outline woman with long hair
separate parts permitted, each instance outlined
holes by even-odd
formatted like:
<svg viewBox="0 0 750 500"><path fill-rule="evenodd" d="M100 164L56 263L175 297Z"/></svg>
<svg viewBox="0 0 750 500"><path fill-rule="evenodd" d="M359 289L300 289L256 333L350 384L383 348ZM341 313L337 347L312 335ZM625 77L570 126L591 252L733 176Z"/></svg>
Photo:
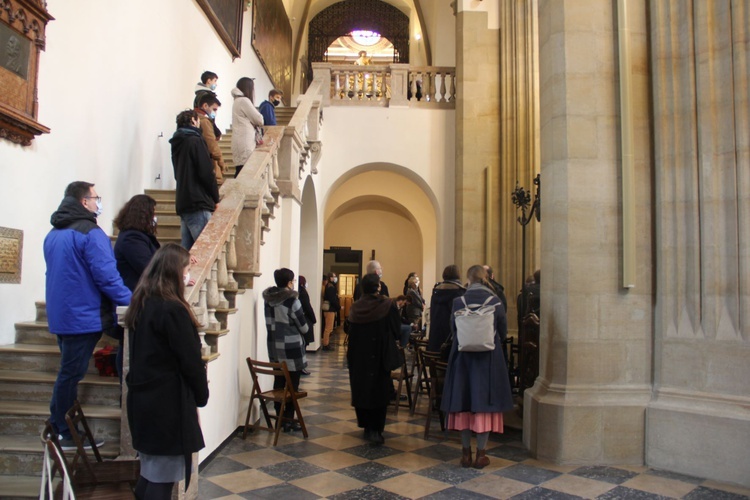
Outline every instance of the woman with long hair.
<svg viewBox="0 0 750 500"><path fill-rule="evenodd" d="M489 284L486 271L480 264L468 268L467 275L469 285L464 295L454 299L451 317L451 330L454 336L445 379L441 409L448 414L448 429L460 431L463 449L460 463L462 467L485 468L490 462L485 452L490 432L503 433L503 412L513 409L513 404L507 369L503 354L503 346L507 333L507 321L504 308ZM494 332L492 349L475 351L461 350L461 336L456 334L456 314L465 313L467 309L476 310L485 307L493 308L492 325ZM476 459L472 462L471 439L472 432L476 432Z"/></svg>
<svg viewBox="0 0 750 500"><path fill-rule="evenodd" d="M201 346L197 328L199 324L184 296L186 284L189 280L190 256L188 251L173 243L167 243L155 253L137 286L124 320L129 329L130 369L126 379L128 385L127 412L134 448L139 452L141 460L141 475L135 490L136 498L149 500L170 499L174 483L186 478L189 485L192 454L205 447L196 408L205 406L208 400L208 387L206 367L201 358Z"/></svg>
<svg viewBox="0 0 750 500"><path fill-rule="evenodd" d="M125 284L133 292L143 272L160 246L156 237L157 219L155 214L156 202L152 197L144 194L134 195L122 208L113 222L119 231L115 245L114 250L118 270Z"/></svg>
<svg viewBox="0 0 750 500"><path fill-rule="evenodd" d="M264 127L264 118L254 105L254 82L252 78L244 77L238 80L236 86L231 92L233 98L232 117L232 135L231 144L233 160L237 176L248 161L256 146L256 129Z"/></svg>

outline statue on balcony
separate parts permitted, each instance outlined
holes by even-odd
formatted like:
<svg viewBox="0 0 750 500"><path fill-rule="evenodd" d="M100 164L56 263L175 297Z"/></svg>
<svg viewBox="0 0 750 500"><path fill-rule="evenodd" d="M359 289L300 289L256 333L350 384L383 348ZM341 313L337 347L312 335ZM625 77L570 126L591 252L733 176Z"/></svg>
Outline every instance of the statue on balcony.
<svg viewBox="0 0 750 500"><path fill-rule="evenodd" d="M362 66L366 65L370 65L372 63L371 58L372 57L367 57L367 52L363 50L358 53L359 57L355 60L354 64Z"/></svg>

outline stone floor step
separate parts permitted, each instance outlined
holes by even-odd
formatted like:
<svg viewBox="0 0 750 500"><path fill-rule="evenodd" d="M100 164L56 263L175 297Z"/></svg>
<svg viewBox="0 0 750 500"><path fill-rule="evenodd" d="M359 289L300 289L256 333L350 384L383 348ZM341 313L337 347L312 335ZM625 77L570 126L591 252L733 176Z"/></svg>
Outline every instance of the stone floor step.
<svg viewBox="0 0 750 500"><path fill-rule="evenodd" d="M17 435L38 436L43 429L45 420L49 417L49 402L9 401L0 401L0 435ZM96 437L100 437L107 441L119 442L120 437L120 421L122 412L120 408L115 406L92 405L88 404L82 406L85 415L92 431Z"/></svg>
<svg viewBox="0 0 750 500"><path fill-rule="evenodd" d="M16 334L16 344L22 344L57 345L57 337L50 332L47 320L43 321L33 321L19 322L15 324ZM97 349L107 345L111 345L115 346L119 343L114 339L104 334L97 344Z"/></svg>
<svg viewBox="0 0 750 500"><path fill-rule="evenodd" d="M0 435L0 479L5 475L17 475L26 476L41 475L43 454L43 448L39 436L9 435ZM119 442L105 441L103 446L98 449L104 459L113 459L120 455Z"/></svg>
<svg viewBox="0 0 750 500"><path fill-rule="evenodd" d="M10 500L32 498L39 498L40 486L41 486L40 477L34 476L0 475L0 498L6 500Z"/></svg>
<svg viewBox="0 0 750 500"><path fill-rule="evenodd" d="M0 370L0 399L5 401L18 400L46 402L50 401L56 377L56 372L21 371L17 370ZM105 377L89 373L78 385L78 399L83 404L91 404L107 406L119 406L121 391L118 377Z"/></svg>
<svg viewBox="0 0 750 500"><path fill-rule="evenodd" d="M150 196L159 203L163 201L170 202L174 202L175 198L176 192L175 190L165 189L147 189L143 192L147 195Z"/></svg>
<svg viewBox="0 0 750 500"><path fill-rule="evenodd" d="M5 370L11 370L52 372L56 373L59 369L60 350L56 344L35 344L17 343L8 345L0 346L0 365ZM88 373L93 374L99 374L94 363L93 355L89 365ZM111 342L116 342L113 338Z"/></svg>

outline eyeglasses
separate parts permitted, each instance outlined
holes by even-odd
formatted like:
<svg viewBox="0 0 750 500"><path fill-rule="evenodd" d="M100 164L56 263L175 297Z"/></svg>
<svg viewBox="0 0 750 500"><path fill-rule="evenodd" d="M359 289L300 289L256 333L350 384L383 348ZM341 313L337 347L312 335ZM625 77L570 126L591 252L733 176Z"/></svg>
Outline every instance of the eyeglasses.
<svg viewBox="0 0 750 500"><path fill-rule="evenodd" d="M86 196L83 198L88 199L93 199L97 201L95 202L101 202L102 198L99 196Z"/></svg>

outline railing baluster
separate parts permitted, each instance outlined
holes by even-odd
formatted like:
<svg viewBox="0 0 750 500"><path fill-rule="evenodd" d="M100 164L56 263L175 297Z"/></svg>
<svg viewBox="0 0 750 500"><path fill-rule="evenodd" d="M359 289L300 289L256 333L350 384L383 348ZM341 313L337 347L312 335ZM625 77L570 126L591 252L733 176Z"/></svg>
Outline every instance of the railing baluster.
<svg viewBox="0 0 750 500"><path fill-rule="evenodd" d="M223 244L221 250L218 262L217 280L219 296L219 303L218 308L225 309L229 308L229 303L226 298L225 291L227 287L228 281L226 255L227 253L226 248L226 244Z"/></svg>
<svg viewBox="0 0 750 500"><path fill-rule="evenodd" d="M212 330L220 330L220 324L215 315L215 313L220 301L219 297L218 280L218 259L215 259L212 265L210 276L206 281L208 282L207 297L208 319L208 324L207 329Z"/></svg>
<svg viewBox="0 0 750 500"><path fill-rule="evenodd" d="M227 290L238 291L239 287L237 282L234 277L234 271L237 267L237 257L235 237L237 227L236 223L232 228L229 241L228 240L227 263L228 281Z"/></svg>

